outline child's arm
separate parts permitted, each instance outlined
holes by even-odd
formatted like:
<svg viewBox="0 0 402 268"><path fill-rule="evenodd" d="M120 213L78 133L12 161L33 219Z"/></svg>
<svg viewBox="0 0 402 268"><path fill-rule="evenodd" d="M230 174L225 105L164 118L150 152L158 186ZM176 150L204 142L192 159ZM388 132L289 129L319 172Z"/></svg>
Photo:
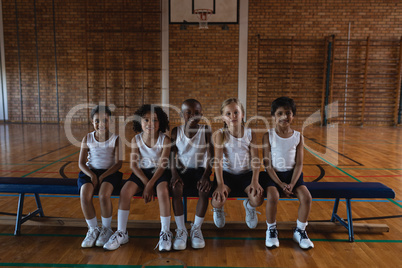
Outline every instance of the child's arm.
<svg viewBox="0 0 402 268"><path fill-rule="evenodd" d="M228 194L226 187L224 187L223 174L223 151L224 133L220 131L216 131L213 136L215 160L214 163L214 167L216 178L217 183L217 187L214 192L212 197L219 202L223 202L226 198Z"/></svg>
<svg viewBox="0 0 402 268"><path fill-rule="evenodd" d="M115 164L112 166L107 170L100 176L99 177L99 182L100 184L103 180L103 179L112 174L118 171L122 166L122 161L120 158L120 145L119 137L117 137L114 148L115 154Z"/></svg>
<svg viewBox="0 0 402 268"><path fill-rule="evenodd" d="M207 148L207 152L206 167L204 173L202 177L198 182L197 185L197 189L200 191L205 192L209 192L211 188L211 183L210 178L212 171L212 165L210 162L214 155L214 148L212 144L211 135L211 130L209 126L206 126L205 133L206 142Z"/></svg>
<svg viewBox="0 0 402 268"><path fill-rule="evenodd" d="M303 167L304 147L304 139L302 134L300 134L300 141L296 148L296 161L291 181L289 185L290 186L289 191L292 192L293 190L293 188L297 182L301 174Z"/></svg>
<svg viewBox="0 0 402 268"><path fill-rule="evenodd" d="M163 143L163 147L161 157L159 158L158 165L156 172L154 173L152 177L145 186L145 188L143 192L143 197L145 201L145 203L147 203L154 200L155 198L154 186L156 181L162 176L165 170L168 167L169 163L169 158L171 141L169 137L166 136Z"/></svg>
<svg viewBox="0 0 402 268"><path fill-rule="evenodd" d="M183 184L183 182L177 170L176 164L177 158L176 160L177 154L177 148L175 142L176 142L177 132L177 127L176 127L172 130L171 134L171 138L172 144L170 155L170 165L172 176L170 184L170 186L172 189L179 183Z"/></svg>
<svg viewBox="0 0 402 268"><path fill-rule="evenodd" d="M136 142L135 137L134 137L131 142L131 148L132 148L130 160L130 167L133 172L142 182L145 186L149 181L140 167L139 163L140 161L140 154L139 149Z"/></svg>
<svg viewBox="0 0 402 268"><path fill-rule="evenodd" d="M85 136L82 141L81 146L79 157L79 167L81 171L91 178L92 183L94 186L95 189L98 186L99 182L97 177L90 169L86 164L89 149L87 145L87 136Z"/></svg>
<svg viewBox="0 0 402 268"><path fill-rule="evenodd" d="M264 191L259 183L259 175L260 167L261 163L260 162L258 148L256 144L256 135L253 130L252 133L252 139L250 143L250 152L251 160L250 158L252 169L252 180L250 186L249 193L253 195L253 196L262 195Z"/></svg>
<svg viewBox="0 0 402 268"><path fill-rule="evenodd" d="M272 161L271 148L269 140L269 134L268 132L264 134L263 139L263 160L265 169L268 174L273 181L277 184L278 184L285 194L286 194L288 195L292 193L288 193L287 188L288 190L288 185L280 180L277 175L274 169L273 168Z"/></svg>

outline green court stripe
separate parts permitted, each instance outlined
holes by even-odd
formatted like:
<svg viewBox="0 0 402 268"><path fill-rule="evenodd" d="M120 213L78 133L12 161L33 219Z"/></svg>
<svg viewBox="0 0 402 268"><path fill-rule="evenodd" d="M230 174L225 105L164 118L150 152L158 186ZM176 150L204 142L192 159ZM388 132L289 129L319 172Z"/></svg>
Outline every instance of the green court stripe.
<svg viewBox="0 0 402 268"><path fill-rule="evenodd" d="M306 150L315 156L328 164L333 167L350 177L355 180L359 182L363 182L358 179L345 171L331 163L325 159L314 153L312 151L305 147ZM402 208L402 205L399 204L393 200L387 198L387 200L401 208Z"/></svg>
<svg viewBox="0 0 402 268"><path fill-rule="evenodd" d="M265 237L204 237L205 240L246 240L250 241L254 240L256 241L261 240L259 241L265 240ZM59 234L24 234L21 236L46 237L83 237L86 235L79 235ZM402 240L375 240L359 239L355 239L355 242L379 243L402 243ZM324 242L341 242L350 241L347 239L315 239L309 238L313 241ZM160 236L129 236L129 238L134 239L158 239ZM14 236L14 233L4 233L0 235L1 236ZM291 238L280 238L279 240L283 241L290 240L288 241L294 240Z"/></svg>
<svg viewBox="0 0 402 268"><path fill-rule="evenodd" d="M20 177L26 177L34 173L47 167L59 162L76 154L80 152L78 151L77 151L73 153L56 161L53 162L42 167L37 169L22 176Z"/></svg>
<svg viewBox="0 0 402 268"><path fill-rule="evenodd" d="M337 169L348 176L355 180L359 182L363 182L361 181L355 177L343 170L331 163L325 159L321 157L315 153L312 152L312 151L305 147L306 150L315 156L328 164Z"/></svg>
<svg viewBox="0 0 402 268"><path fill-rule="evenodd" d="M355 168L349 167L351 168L346 167L342 169L346 169L361 170L386 170L384 171L392 170L390 171L395 170L402 170L402 169L398 169L386 168Z"/></svg>
<svg viewBox="0 0 402 268"><path fill-rule="evenodd" d="M396 205L401 208L402 208L402 205L395 201L391 199L388 199L390 202Z"/></svg>

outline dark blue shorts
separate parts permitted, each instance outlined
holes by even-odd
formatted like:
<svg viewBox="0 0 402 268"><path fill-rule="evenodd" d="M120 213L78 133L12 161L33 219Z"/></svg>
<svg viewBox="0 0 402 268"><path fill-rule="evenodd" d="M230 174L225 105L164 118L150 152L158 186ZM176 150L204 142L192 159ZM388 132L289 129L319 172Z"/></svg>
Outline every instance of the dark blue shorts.
<svg viewBox="0 0 402 268"><path fill-rule="evenodd" d="M291 181L294 170L289 170L291 171L281 172L276 172L276 173L278 177L281 181L287 183L288 185ZM283 189L271 179L267 172L263 172L267 175L263 175L267 177L268 181L268 187L271 186L275 186L280 194L284 193L283 192ZM304 185L303 174L303 172L302 172L294 187L294 189L302 185Z"/></svg>
<svg viewBox="0 0 402 268"><path fill-rule="evenodd" d="M198 196L198 192L197 185L198 182L202 177L205 171L205 168L200 167L202 168L195 168L179 169L177 170L181 179L182 179L184 185L183 186L183 192L185 192L190 196Z"/></svg>
<svg viewBox="0 0 402 268"><path fill-rule="evenodd" d="M116 189L120 187L121 185L122 178L123 174L121 172L117 171L103 179L102 183L104 182L108 182L113 185L113 188ZM77 181L78 188L79 192L81 188L84 184L88 183L92 183L92 182L89 176L87 176L84 172L80 171L78 180ZM107 171L107 169L91 169L91 171L95 173L97 177L101 176L103 173Z"/></svg>
<svg viewBox="0 0 402 268"><path fill-rule="evenodd" d="M223 176L224 184L230 188L232 196L243 195L245 190L251 183L253 172L249 171L245 173L239 174L234 174L227 172L223 171ZM259 183L264 190L268 187L268 182L267 178L262 174L266 172L260 172L259 175ZM216 174L215 176L215 180L214 183L216 187Z"/></svg>
<svg viewBox="0 0 402 268"><path fill-rule="evenodd" d="M156 188L158 184L165 181L169 183L170 182L171 174L169 170L167 168L162 175L156 182L154 188L154 189L156 193ZM144 189L144 185L140 178L138 177L133 173L130 176L127 181L131 181L135 183L142 189ZM147 169L141 169L146 177L150 180L156 170L155 168L151 168Z"/></svg>

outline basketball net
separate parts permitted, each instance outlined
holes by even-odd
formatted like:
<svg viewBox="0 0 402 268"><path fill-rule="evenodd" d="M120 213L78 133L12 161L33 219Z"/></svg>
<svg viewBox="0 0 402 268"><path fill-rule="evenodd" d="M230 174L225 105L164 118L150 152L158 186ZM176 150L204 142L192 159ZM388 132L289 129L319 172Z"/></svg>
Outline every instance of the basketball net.
<svg viewBox="0 0 402 268"><path fill-rule="evenodd" d="M195 9L193 13L197 15L199 22L199 29L208 29L208 20L211 14L212 16L213 12L211 9Z"/></svg>

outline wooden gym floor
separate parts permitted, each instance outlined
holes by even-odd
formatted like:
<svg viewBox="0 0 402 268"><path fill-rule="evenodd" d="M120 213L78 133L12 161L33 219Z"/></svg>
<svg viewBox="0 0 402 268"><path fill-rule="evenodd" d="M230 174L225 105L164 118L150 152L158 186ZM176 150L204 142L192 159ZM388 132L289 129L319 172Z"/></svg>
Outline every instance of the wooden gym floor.
<svg viewBox="0 0 402 268"><path fill-rule="evenodd" d="M194 251L190 246L187 250L161 253L154 249L158 241L159 228L129 228L130 242L116 251L107 252L100 248L81 249L80 244L86 233L85 225L78 196L41 196L45 216L80 220L77 228L72 223L62 226L63 221L59 221L59 226L34 225L30 222L22 224L22 236L13 236L14 222L10 220L16 212L18 196L14 194L0 194L0 267L140 267L147 263L151 265L201 267L399 267L402 263L401 253L402 249L402 127L333 127L308 127L304 129L305 143L304 173L306 181L344 181L381 182L390 187L396 192L396 200L352 200L354 223L380 223L389 225L389 233L355 233L355 243L348 242L347 232L309 231L309 235L316 247L308 251L302 251L292 239L291 231L280 231L280 247L272 250L266 249L264 224L265 216L265 204L258 208L262 229L249 230L244 222L244 229L233 230L212 228L205 228L203 232L206 242L206 248ZM67 140L63 126L26 124L0 124L0 176L25 177L60 177L76 178L79 170L77 164L79 149ZM158 221L159 215L157 202L145 205L141 199L133 199L131 209L130 222L137 220ZM330 219L334 200L314 199L309 222L318 222ZM296 221L298 202L294 199L281 199L278 209L278 221ZM241 200L230 200L225 207L227 221L244 221L245 214ZM76 126L72 132L78 141L91 129L86 126ZM24 214L36 208L33 197L27 197ZM189 200L188 219L193 220L196 200ZM128 160L128 149L122 170L126 179L130 173ZM341 202L339 214L346 217L345 204ZM128 142L135 135L128 127L126 131ZM113 198L115 220L117 212L118 198ZM209 208L206 217L207 222L212 222L212 213ZM99 205L95 199L99 219ZM263 134L258 134L260 141Z"/></svg>

